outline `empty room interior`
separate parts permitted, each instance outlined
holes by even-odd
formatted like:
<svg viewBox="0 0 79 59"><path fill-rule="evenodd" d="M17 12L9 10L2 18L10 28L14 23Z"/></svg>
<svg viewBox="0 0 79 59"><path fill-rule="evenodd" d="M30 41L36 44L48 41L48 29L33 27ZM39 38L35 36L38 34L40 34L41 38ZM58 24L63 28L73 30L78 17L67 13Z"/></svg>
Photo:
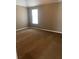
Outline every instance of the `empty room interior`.
<svg viewBox="0 0 79 59"><path fill-rule="evenodd" d="M62 1L60 0L16 0L16 49L17 59L62 59Z"/></svg>

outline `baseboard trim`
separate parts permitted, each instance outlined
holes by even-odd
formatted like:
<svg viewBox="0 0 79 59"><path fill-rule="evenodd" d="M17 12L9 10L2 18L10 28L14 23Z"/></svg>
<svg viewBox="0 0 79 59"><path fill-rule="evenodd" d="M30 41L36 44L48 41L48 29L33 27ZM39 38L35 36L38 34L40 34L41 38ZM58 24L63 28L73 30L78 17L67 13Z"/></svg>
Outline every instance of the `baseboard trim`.
<svg viewBox="0 0 79 59"><path fill-rule="evenodd" d="M27 27L23 27L25 28L16 29L16 31L20 31L21 30L29 28Z"/></svg>
<svg viewBox="0 0 79 59"><path fill-rule="evenodd" d="M18 29L15 31L19 31L24 29L31 28L42 30L52 32L58 33L62 34L62 32L51 30L41 28L33 27L26 27Z"/></svg>
<svg viewBox="0 0 79 59"><path fill-rule="evenodd" d="M31 28L33 28L42 30L52 32L58 33L62 34L62 32L50 30L41 28L33 27Z"/></svg>

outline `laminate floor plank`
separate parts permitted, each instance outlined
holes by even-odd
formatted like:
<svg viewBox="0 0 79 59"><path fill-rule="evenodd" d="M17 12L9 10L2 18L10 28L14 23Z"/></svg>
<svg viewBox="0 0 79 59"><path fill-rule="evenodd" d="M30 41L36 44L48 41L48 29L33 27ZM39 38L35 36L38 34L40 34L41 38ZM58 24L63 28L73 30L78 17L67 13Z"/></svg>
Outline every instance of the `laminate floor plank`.
<svg viewBox="0 0 79 59"><path fill-rule="evenodd" d="M61 55L62 51L61 52L62 48L62 41L61 34L53 33L40 30L34 29L24 29L26 30L17 31L16 34L16 42L17 54L19 59L62 59L61 56L62 58L62 53Z"/></svg>

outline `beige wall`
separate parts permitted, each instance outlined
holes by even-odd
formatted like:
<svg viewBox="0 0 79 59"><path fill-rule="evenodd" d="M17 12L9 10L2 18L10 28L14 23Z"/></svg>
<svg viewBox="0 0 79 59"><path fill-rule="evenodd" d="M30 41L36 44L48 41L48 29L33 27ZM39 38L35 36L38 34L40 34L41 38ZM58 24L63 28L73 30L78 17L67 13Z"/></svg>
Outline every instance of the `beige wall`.
<svg viewBox="0 0 79 59"><path fill-rule="evenodd" d="M28 26L28 22L27 11L26 7L24 7L16 5L16 29L18 29L23 28Z"/></svg>
<svg viewBox="0 0 79 59"><path fill-rule="evenodd" d="M41 5L36 7L31 7L29 8L29 12L31 12L31 9L34 8L38 8L39 12L39 24L36 25L32 24L31 20L31 16L29 16L29 18L30 22L28 23L30 23L29 26L40 27L38 28L43 28L56 31L62 32L62 16L61 18L62 14L61 12L62 10L61 5L61 1L60 3L54 3L45 5ZM28 14L31 15L31 13Z"/></svg>

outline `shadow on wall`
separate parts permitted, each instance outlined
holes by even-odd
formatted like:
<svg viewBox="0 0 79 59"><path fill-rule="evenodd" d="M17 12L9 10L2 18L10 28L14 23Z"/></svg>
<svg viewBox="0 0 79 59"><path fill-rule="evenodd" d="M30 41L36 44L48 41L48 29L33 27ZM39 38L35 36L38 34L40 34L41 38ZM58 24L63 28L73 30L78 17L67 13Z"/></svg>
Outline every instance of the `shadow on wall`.
<svg viewBox="0 0 79 59"><path fill-rule="evenodd" d="M28 19L27 12L27 8L25 7L16 5L16 29L18 29L23 28L28 26Z"/></svg>

